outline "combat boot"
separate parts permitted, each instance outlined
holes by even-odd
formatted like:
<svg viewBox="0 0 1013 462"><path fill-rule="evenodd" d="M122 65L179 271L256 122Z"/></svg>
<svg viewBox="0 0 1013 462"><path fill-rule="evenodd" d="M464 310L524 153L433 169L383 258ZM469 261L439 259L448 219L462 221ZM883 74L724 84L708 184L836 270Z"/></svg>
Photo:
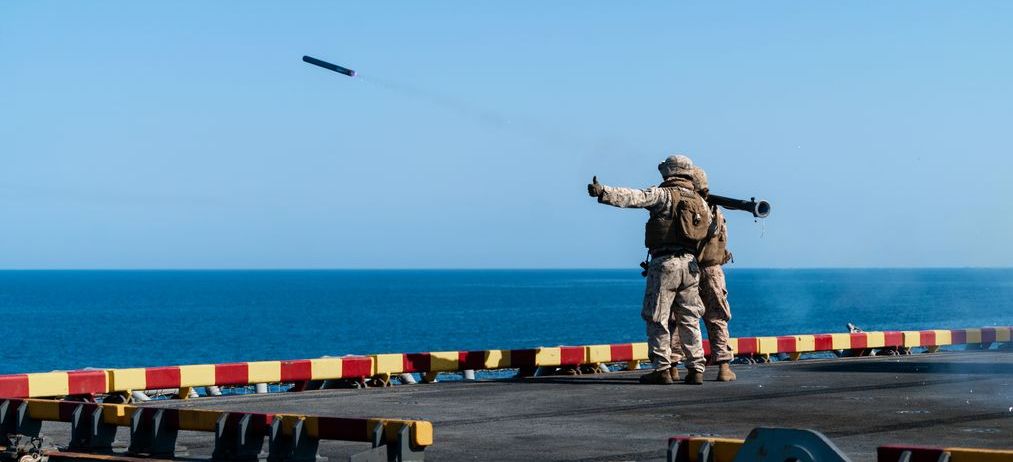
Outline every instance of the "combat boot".
<svg viewBox="0 0 1013 462"><path fill-rule="evenodd" d="M717 381L725 382L736 381L736 374L732 371L728 362L727 361L719 363L719 371L717 377Z"/></svg>
<svg viewBox="0 0 1013 462"><path fill-rule="evenodd" d="M675 367L674 366L669 369L670 376L672 381L675 382L680 380L680 375L679 370Z"/></svg>
<svg viewBox="0 0 1013 462"><path fill-rule="evenodd" d="M639 380L641 384L646 384L669 385L674 383L668 369L664 370L656 370L641 376Z"/></svg>
<svg viewBox="0 0 1013 462"><path fill-rule="evenodd" d="M687 373L684 383L692 385L703 385L703 373L690 369Z"/></svg>

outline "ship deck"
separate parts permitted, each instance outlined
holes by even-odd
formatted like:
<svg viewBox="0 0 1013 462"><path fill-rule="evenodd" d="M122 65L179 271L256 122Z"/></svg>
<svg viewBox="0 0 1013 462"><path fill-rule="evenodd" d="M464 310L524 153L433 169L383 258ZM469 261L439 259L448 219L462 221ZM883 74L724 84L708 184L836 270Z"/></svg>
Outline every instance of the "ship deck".
<svg viewBox="0 0 1013 462"><path fill-rule="evenodd" d="M872 460L877 445L895 443L941 446L1008 448L1013 446L1013 354L1007 351L970 351L912 355L815 360L734 366L739 380L725 384L713 381L715 370L708 369L704 386L637 384L638 372L467 382L449 382L376 388L248 395L151 402L147 405L255 412L426 419L434 424L435 444L425 452L428 460L538 460L577 461L664 460L667 437L678 434L702 434L743 438L755 426L810 428L823 432L854 460ZM210 455L212 443L208 435L182 432L178 443L186 447L189 458ZM320 447L322 456L341 461L369 445L324 441ZM65 427L49 424L53 433L66 433Z"/></svg>

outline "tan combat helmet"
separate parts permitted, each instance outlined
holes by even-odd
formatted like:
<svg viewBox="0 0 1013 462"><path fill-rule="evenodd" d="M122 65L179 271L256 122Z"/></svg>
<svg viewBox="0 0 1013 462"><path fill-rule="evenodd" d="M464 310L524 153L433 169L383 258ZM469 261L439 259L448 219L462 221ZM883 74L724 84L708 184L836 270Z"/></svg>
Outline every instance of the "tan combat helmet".
<svg viewBox="0 0 1013 462"><path fill-rule="evenodd" d="M694 185L696 191L700 193L706 193L709 189L708 182L706 172L701 168L697 166L692 166L692 177Z"/></svg>
<svg viewBox="0 0 1013 462"><path fill-rule="evenodd" d="M665 179L676 176L692 177L693 162L689 157L680 154L670 156L657 166L661 175Z"/></svg>

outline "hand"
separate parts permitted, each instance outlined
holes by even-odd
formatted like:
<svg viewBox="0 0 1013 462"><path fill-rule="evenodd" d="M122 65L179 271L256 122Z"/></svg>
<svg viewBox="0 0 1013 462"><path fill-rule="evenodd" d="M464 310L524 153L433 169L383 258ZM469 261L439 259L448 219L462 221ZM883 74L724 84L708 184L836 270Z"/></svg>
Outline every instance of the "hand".
<svg viewBox="0 0 1013 462"><path fill-rule="evenodd" d="M592 183L587 185L588 191L589 196L596 197L600 198L604 191L604 186L599 183L595 175Z"/></svg>

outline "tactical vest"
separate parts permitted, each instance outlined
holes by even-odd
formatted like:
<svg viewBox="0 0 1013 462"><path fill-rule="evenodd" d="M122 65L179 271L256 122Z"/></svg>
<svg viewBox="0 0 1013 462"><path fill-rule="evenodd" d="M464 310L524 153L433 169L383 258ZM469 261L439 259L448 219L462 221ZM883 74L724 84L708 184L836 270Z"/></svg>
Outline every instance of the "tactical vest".
<svg viewBox="0 0 1013 462"><path fill-rule="evenodd" d="M721 212L715 206L711 208L712 214L712 221L709 232L709 236L704 241L697 257L699 263L701 267L707 267L717 265L723 265L732 259L732 255L727 249L727 229L725 218Z"/></svg>
<svg viewBox="0 0 1013 462"><path fill-rule="evenodd" d="M652 251L665 248L682 248L697 253L700 242L706 238L711 224L711 215L706 203L701 196L689 189L678 187L662 187L670 195L671 201L670 217L660 217L652 216L648 221L645 228L645 246Z"/></svg>

